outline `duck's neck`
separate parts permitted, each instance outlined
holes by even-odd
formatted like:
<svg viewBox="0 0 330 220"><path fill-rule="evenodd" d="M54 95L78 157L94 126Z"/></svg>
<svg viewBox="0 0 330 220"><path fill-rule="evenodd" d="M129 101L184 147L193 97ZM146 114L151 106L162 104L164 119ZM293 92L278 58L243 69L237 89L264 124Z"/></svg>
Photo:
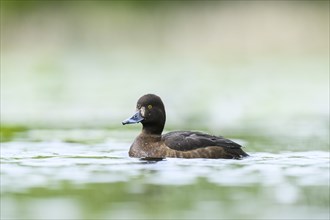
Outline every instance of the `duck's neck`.
<svg viewBox="0 0 330 220"><path fill-rule="evenodd" d="M151 120L142 121L143 128L142 129L142 133L154 135L161 135L163 131L165 125L166 119L165 109L161 110L163 111L157 112L155 113L157 113L156 117Z"/></svg>
<svg viewBox="0 0 330 220"><path fill-rule="evenodd" d="M154 126L156 125L143 124L142 133L152 135L161 135L164 128L164 125L158 125Z"/></svg>

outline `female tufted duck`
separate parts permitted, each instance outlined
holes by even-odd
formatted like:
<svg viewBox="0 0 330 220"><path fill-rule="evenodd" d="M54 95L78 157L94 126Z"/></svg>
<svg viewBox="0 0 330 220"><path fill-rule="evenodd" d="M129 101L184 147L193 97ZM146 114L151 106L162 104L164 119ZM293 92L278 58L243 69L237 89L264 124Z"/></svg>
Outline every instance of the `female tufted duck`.
<svg viewBox="0 0 330 220"><path fill-rule="evenodd" d="M248 156L249 155L242 150L240 145L230 140L220 137L197 132L185 131L175 131L162 135L166 119L165 109L162 100L157 96L153 94L148 94L143 96L138 100L135 114L130 118L122 122L123 125L141 122L143 126L141 134L137 137L131 146L129 152L129 157L148 158L158 159L167 157L188 158L214 158L237 159Z"/></svg>

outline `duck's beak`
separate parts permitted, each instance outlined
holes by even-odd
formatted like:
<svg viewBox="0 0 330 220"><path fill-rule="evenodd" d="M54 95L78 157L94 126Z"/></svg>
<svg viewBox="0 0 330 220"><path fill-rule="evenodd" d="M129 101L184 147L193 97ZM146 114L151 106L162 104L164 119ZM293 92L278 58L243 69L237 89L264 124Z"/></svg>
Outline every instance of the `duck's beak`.
<svg viewBox="0 0 330 220"><path fill-rule="evenodd" d="M123 125L128 124L132 124L140 122L144 119L141 114L140 111L137 111L133 116L127 119L122 122Z"/></svg>

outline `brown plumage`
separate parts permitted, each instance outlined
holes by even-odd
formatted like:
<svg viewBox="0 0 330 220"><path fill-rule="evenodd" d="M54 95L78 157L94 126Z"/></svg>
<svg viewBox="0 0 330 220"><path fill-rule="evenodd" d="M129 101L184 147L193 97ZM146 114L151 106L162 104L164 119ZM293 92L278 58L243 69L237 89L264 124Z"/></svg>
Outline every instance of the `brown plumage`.
<svg viewBox="0 0 330 220"><path fill-rule="evenodd" d="M209 135L201 132L183 131L175 131L162 135L166 119L165 107L160 97L152 94L148 94L143 96L138 100L136 113L130 118L122 122L124 124L129 124L141 122L143 126L141 134L135 139L129 151L129 157L148 158L164 158L168 157L187 158L213 158L238 159L249 155L242 150L240 145L228 139L218 136Z"/></svg>

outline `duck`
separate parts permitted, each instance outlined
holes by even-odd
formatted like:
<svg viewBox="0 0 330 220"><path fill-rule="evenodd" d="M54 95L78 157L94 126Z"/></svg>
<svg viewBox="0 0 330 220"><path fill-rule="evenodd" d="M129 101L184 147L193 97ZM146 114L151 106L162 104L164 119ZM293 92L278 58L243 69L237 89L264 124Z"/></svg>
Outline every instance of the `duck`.
<svg viewBox="0 0 330 220"><path fill-rule="evenodd" d="M225 159L241 159L249 155L241 149L241 145L221 136L216 136L196 131L173 131L162 135L166 120L166 114L164 104L160 97L154 94L146 94L139 98L136 105L136 111L133 116L121 122L123 125L141 123L142 125L142 131L135 139L130 148L128 153L130 157L145 159L154 159L177 158L199 158L216 159L220 158Z"/></svg>

